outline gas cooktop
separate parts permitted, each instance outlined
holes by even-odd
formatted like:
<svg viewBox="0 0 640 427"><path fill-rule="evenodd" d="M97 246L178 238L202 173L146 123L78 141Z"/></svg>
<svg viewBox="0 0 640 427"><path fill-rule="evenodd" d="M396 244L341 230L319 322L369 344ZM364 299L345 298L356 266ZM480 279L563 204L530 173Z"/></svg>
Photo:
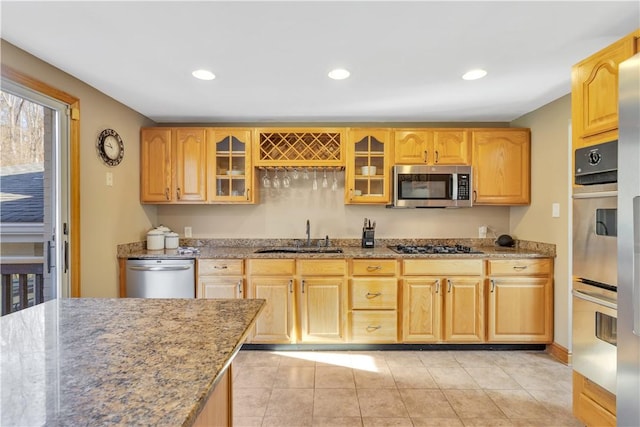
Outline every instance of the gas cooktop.
<svg viewBox="0 0 640 427"><path fill-rule="evenodd" d="M445 245L426 245L422 246L416 245L396 245L387 247L397 253L406 254L482 254L483 252L475 250L471 247L460 245L455 245L451 246Z"/></svg>

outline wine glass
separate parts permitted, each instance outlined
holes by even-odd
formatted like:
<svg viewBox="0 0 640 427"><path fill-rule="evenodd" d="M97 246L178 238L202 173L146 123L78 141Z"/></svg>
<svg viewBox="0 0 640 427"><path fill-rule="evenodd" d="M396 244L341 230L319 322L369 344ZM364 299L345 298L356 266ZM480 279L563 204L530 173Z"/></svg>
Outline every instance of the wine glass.
<svg viewBox="0 0 640 427"><path fill-rule="evenodd" d="M297 169L298 168L293 168L292 175L293 179L296 180L299 178L299 173Z"/></svg>
<svg viewBox="0 0 640 427"><path fill-rule="evenodd" d="M326 172L326 168L324 168L323 172L322 187L323 188L328 188L328 182Z"/></svg>
<svg viewBox="0 0 640 427"><path fill-rule="evenodd" d="M335 168L333 171L333 178L332 185L331 187L332 191L337 191L338 187L337 175L337 171Z"/></svg>
<svg viewBox="0 0 640 427"><path fill-rule="evenodd" d="M304 168L303 170L303 174L302 177L304 180L308 180L309 178L308 168Z"/></svg>
<svg viewBox="0 0 640 427"><path fill-rule="evenodd" d="M313 175L312 190L314 191L318 190L317 173L317 169L315 166L313 170Z"/></svg>
<svg viewBox="0 0 640 427"><path fill-rule="evenodd" d="M284 176L282 179L282 186L285 188L289 188L290 186L290 178L289 178L287 169L285 167L284 172Z"/></svg>
<svg viewBox="0 0 640 427"><path fill-rule="evenodd" d="M272 185L274 189L279 189L281 185L281 182L279 177L278 176L278 168L275 168L274 177L272 180Z"/></svg>
<svg viewBox="0 0 640 427"><path fill-rule="evenodd" d="M266 168L264 171L264 174L262 178L263 187L266 188L270 188L271 184L271 181L268 175L268 171Z"/></svg>

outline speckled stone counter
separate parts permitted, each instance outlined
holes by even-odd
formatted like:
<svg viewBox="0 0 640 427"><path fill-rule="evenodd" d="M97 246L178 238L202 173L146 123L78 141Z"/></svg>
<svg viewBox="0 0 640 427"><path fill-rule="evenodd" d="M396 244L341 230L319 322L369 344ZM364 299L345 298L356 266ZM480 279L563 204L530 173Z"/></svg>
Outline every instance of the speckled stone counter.
<svg viewBox="0 0 640 427"><path fill-rule="evenodd" d="M264 300L146 299L96 299L83 298L54 300L0 318L1 334L1 363L0 367L1 407L0 426L30 426L41 425L64 426L117 425L187 426L191 425L243 342L249 329L264 304Z"/></svg>
<svg viewBox="0 0 640 427"><path fill-rule="evenodd" d="M517 241L514 249L495 246L492 239L377 239L375 248L366 249L359 246L359 241L355 239L336 239L331 241L331 246L341 248L343 253L255 253L258 248L273 248L293 245L292 240L267 239L259 240L237 239L180 239L180 246L197 247L200 253L181 255L175 250L146 251L145 242L139 242L118 246L118 258L206 258L229 259L268 258L270 259L287 258L339 258L343 259L362 258L447 258L503 259L518 258L536 258L555 257L555 245L528 241ZM387 247L400 244L411 245L423 245L430 244L451 245L460 244L474 248L483 253L469 254L398 254Z"/></svg>

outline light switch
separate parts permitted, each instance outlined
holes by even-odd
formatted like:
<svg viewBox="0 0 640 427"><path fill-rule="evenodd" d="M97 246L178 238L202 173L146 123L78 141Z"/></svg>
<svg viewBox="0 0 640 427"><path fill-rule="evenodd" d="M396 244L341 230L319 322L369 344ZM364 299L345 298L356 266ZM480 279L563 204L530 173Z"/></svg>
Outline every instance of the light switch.
<svg viewBox="0 0 640 427"><path fill-rule="evenodd" d="M192 227L188 226L185 226L184 229L184 234L185 238L191 238L192 236Z"/></svg>
<svg viewBox="0 0 640 427"><path fill-rule="evenodd" d="M112 172L107 172L106 175L106 185L109 186L113 186L113 176Z"/></svg>
<svg viewBox="0 0 640 427"><path fill-rule="evenodd" d="M552 217L556 218L560 217L560 207L559 203L553 203L552 206Z"/></svg>

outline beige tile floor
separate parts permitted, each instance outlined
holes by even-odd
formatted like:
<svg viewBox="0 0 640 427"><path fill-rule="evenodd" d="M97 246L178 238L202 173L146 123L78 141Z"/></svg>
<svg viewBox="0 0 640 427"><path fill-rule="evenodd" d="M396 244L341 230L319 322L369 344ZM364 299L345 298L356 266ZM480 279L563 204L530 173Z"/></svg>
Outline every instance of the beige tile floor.
<svg viewBox="0 0 640 427"><path fill-rule="evenodd" d="M582 426L571 413L571 368L555 360L543 352L527 351L266 351L241 351L233 364L234 386L233 406L235 426L274 426L283 427L306 426L526 426L534 427L555 426Z"/></svg>

